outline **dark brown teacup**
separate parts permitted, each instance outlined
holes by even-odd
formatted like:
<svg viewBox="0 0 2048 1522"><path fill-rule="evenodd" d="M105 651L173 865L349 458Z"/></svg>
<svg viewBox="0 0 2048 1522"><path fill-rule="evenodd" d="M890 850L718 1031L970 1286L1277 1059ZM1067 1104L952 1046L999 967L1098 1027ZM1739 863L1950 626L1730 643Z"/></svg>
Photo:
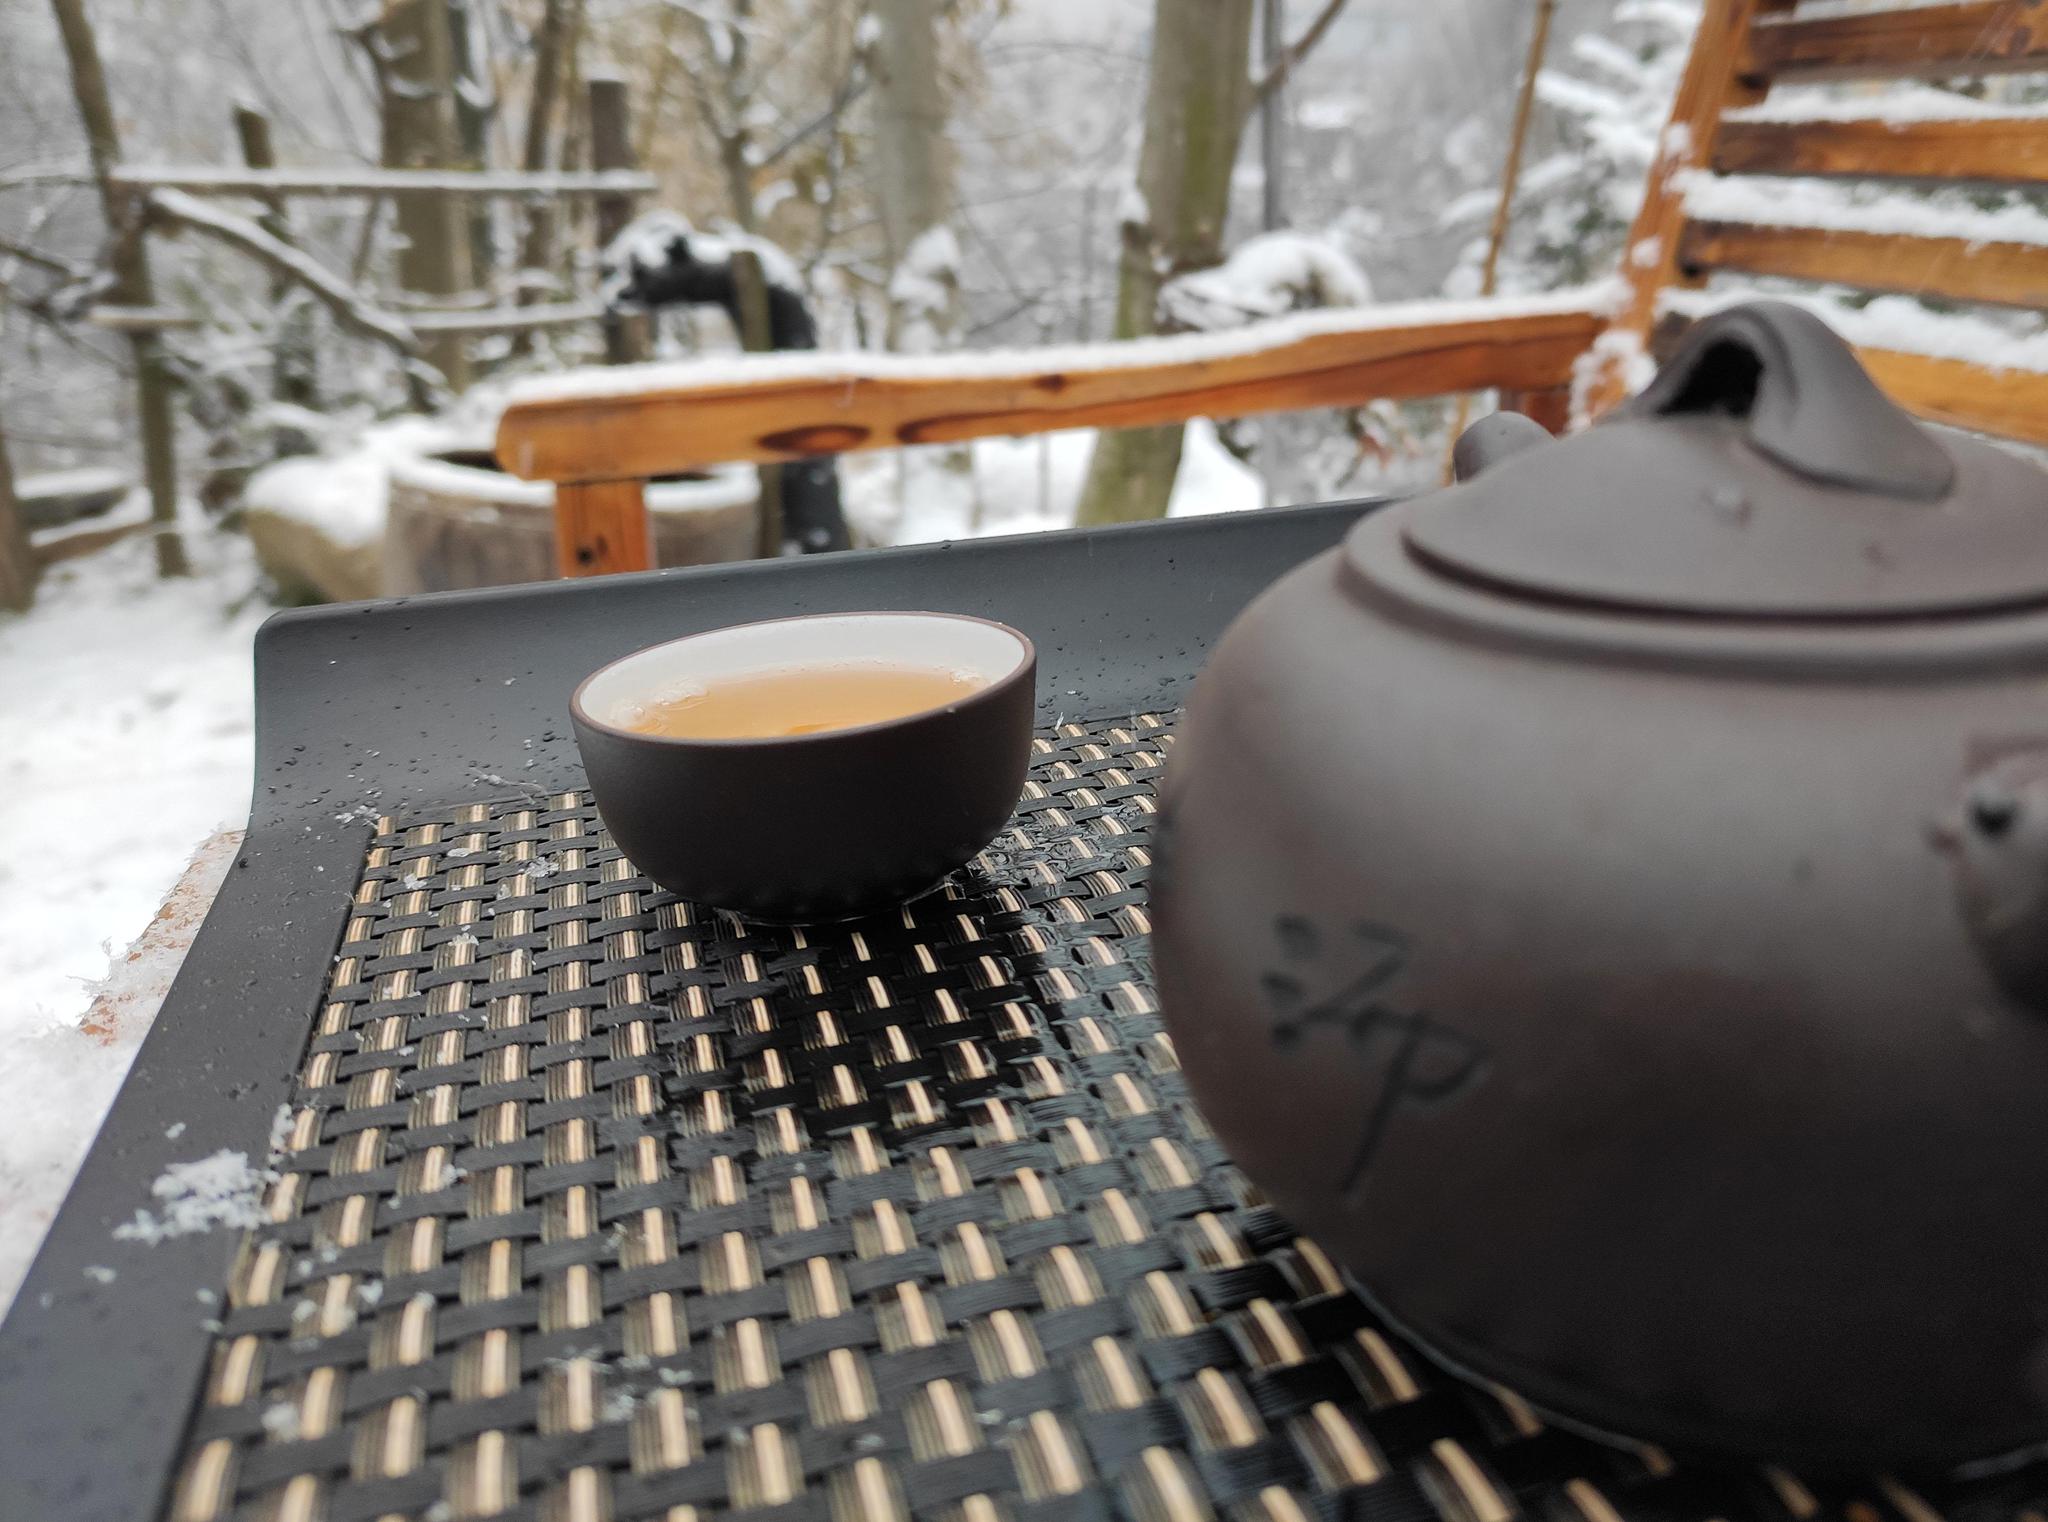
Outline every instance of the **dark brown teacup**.
<svg viewBox="0 0 2048 1522"><path fill-rule="evenodd" d="M571 700L572 721L598 811L622 851L655 882L688 898L766 920L797 922L840 918L888 906L928 890L981 849L1007 821L1021 792L1029 756L1036 662L1031 640L1006 625L960 615L914 612L867 612L799 617L728 627L645 648L602 667L580 684ZM792 734L678 738L641 732L651 712L683 695L773 672L890 667L956 672L975 684L942 704L877 722Z"/></svg>

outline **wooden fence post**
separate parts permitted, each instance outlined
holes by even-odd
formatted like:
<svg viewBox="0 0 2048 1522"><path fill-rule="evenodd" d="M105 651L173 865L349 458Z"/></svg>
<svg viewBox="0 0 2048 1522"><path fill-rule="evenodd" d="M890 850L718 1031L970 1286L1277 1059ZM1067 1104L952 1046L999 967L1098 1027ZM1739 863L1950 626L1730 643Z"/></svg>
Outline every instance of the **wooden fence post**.
<svg viewBox="0 0 2048 1522"><path fill-rule="evenodd" d="M6 451L4 431L0 431L0 609L25 612L32 602L39 568L22 519L14 490L12 472Z"/></svg>
<svg viewBox="0 0 2048 1522"><path fill-rule="evenodd" d="M595 171L628 170L637 167L632 143L625 81L614 77L592 77L586 84L590 132L591 166ZM604 323L607 363L628 363L645 357L648 349L644 319L629 319L619 314L607 314ZM633 219L635 204L631 193L604 195L595 200L596 242L601 250Z"/></svg>
<svg viewBox="0 0 2048 1522"><path fill-rule="evenodd" d="M116 121L92 26L83 0L52 0L72 79L74 97L85 132L109 234L115 301L146 308L154 301L141 215L141 198L127 195L112 180L122 154ZM158 574L168 577L187 574L190 568L176 528L177 484L172 380L159 338L153 332L139 331L131 336L145 482L150 493Z"/></svg>

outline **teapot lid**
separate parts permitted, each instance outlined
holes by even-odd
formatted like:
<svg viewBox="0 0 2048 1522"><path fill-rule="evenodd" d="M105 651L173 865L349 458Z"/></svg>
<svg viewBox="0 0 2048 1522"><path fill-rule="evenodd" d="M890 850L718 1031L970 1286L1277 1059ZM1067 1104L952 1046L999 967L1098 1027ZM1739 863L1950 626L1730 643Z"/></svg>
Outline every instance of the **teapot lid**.
<svg viewBox="0 0 2048 1522"><path fill-rule="evenodd" d="M1459 486L1413 505L1403 531L1408 554L1439 575L1509 595L1587 609L1729 619L1875 619L1983 613L2048 602L2048 476L2013 454L1981 441L1928 431L1886 398L1845 343L1818 316L1783 302L1758 302L1725 310L1701 322L1647 390L1590 430L1553 445L1536 425L1500 416L1486 420L1459 442Z"/></svg>

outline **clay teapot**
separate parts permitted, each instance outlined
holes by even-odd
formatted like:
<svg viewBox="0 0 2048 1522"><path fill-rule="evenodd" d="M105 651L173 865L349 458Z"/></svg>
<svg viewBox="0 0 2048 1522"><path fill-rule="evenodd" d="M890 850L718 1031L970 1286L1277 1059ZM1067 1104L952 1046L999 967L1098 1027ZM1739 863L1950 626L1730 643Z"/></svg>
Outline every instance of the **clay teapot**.
<svg viewBox="0 0 2048 1522"><path fill-rule="evenodd" d="M1576 1424L1686 1447L1825 1466L1978 1459L2048 1442L2048 474L1993 445L1923 428L1887 401L1835 334L1800 308L1756 303L1704 320L1645 392L1597 426L1557 443L1524 418L1489 418L1461 443L1456 487L1384 508L1263 594L1230 629L1196 685L1166 779L1152 913L1162 1008L1195 1096L1240 1167L1344 1264L1363 1296L1435 1355Z"/></svg>

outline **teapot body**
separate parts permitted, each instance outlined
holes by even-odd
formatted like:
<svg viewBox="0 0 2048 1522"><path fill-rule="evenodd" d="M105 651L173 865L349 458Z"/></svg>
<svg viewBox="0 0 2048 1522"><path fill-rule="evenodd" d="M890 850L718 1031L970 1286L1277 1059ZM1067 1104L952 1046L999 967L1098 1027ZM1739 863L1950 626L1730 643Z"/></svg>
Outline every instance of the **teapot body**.
<svg viewBox="0 0 2048 1522"><path fill-rule="evenodd" d="M1853 639L1831 628L1641 632L1640 621L1421 586L1397 539L1426 502L1388 507L1264 594L1231 629L1196 686L1166 780L1152 914L1163 1011L1194 1094L1232 1156L1285 1214L1324 1245L1386 1316L1443 1358L1590 1427L1694 1447L1824 1465L1978 1458L2048 1441L2048 1140L2048 1005L2027 996L2048 935L2048 611L1941 640L1911 627Z"/></svg>

